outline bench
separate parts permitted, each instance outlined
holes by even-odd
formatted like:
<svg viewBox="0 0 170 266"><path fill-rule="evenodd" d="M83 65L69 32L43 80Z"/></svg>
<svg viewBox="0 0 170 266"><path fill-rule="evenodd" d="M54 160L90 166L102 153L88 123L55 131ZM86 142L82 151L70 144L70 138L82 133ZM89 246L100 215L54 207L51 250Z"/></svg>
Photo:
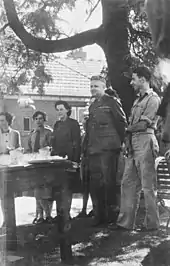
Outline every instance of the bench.
<svg viewBox="0 0 170 266"><path fill-rule="evenodd" d="M170 200L170 175L167 162L165 158L166 157L158 157L155 162L157 173L157 190L158 188L157 195L157 199L163 209L168 213L168 217L166 225L166 229L167 231L170 221L170 208L165 204L165 200Z"/></svg>

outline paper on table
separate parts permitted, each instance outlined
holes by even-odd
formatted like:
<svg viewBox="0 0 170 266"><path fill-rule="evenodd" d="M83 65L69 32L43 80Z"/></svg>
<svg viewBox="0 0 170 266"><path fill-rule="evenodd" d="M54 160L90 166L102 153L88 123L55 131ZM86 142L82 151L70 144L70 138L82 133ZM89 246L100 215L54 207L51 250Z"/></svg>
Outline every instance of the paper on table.
<svg viewBox="0 0 170 266"><path fill-rule="evenodd" d="M21 257L13 255L7 255L7 261L12 262L14 262L22 259L25 257Z"/></svg>

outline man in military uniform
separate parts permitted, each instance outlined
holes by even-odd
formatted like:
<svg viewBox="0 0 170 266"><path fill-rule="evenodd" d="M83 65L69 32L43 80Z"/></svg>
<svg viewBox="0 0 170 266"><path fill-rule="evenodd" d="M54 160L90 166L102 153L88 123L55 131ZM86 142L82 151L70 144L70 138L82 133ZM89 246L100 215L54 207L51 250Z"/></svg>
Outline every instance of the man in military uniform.
<svg viewBox="0 0 170 266"><path fill-rule="evenodd" d="M124 137L126 125L126 117L119 101L115 97L105 94L106 84L105 79L100 76L93 76L91 79L91 94L94 99L89 108L89 116L86 127L86 137L85 141L86 149L86 155L88 158L88 164L90 179L90 194L93 202L94 212L94 224L96 226L109 221L110 210L115 208L117 204L116 199L116 179L117 163L119 154Z"/></svg>
<svg viewBox="0 0 170 266"><path fill-rule="evenodd" d="M140 194L142 188L144 194L146 213L144 225L140 230L147 231L158 229L159 225L159 219L156 201L156 192L155 194L156 180L155 159L159 149L157 141L154 133L158 120L157 111L160 104L160 99L156 93L150 88L150 84L151 72L145 67L138 67L133 71L131 83L138 96L133 105L129 121L129 125L127 129L128 139L127 144L128 156L126 160L124 173L121 186L121 206L116 229L127 230L133 230L135 227L136 214L139 206Z"/></svg>

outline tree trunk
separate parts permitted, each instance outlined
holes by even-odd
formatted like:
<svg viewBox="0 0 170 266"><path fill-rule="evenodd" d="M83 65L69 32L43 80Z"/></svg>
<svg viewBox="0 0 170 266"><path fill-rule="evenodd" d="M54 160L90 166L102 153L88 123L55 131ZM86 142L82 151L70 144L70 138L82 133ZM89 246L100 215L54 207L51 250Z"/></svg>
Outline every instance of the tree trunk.
<svg viewBox="0 0 170 266"><path fill-rule="evenodd" d="M125 73L128 72L131 65L130 53L128 45L128 16L127 5L126 0L102 0L103 12L103 18L104 32L103 41L102 39L100 45L103 49L107 60L108 65L109 75L111 82L112 87L117 91L122 101L124 109L128 116L132 105L134 97L133 89L130 85L130 81L126 75L125 77Z"/></svg>
<svg viewBox="0 0 170 266"><path fill-rule="evenodd" d="M152 39L156 50L158 55L162 57L170 57L170 6L170 1L168 0L161 1L159 0L147 0L146 3L146 11L147 13L149 26L152 34Z"/></svg>

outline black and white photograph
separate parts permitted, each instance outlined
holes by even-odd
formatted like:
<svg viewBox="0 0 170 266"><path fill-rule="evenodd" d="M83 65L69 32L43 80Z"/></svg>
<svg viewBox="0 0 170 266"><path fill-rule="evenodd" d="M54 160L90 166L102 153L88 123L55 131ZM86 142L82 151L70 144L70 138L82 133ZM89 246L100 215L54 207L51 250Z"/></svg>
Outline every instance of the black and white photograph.
<svg viewBox="0 0 170 266"><path fill-rule="evenodd" d="M170 0L0 0L0 266L170 266L170 25Z"/></svg>

